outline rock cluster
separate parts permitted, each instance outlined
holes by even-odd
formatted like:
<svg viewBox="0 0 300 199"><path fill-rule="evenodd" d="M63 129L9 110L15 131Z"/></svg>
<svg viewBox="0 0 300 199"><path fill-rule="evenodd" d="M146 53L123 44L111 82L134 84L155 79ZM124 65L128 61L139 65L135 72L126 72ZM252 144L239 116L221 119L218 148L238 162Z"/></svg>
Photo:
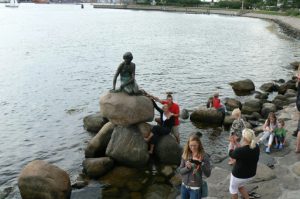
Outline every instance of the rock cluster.
<svg viewBox="0 0 300 199"><path fill-rule="evenodd" d="M108 93L100 98L100 116L98 113L96 117L103 118L107 118L108 122L104 125L88 144L85 150L85 157L87 158L83 163L83 171L91 178L95 178L96 179L104 175L116 165L121 165L131 167L144 167L149 163L148 143L145 142L144 138L149 136L152 126L145 122L152 121L154 116L154 109L152 101L148 98L144 96L130 96L124 93ZM154 152L155 158L162 164L170 164L179 165L182 149L171 135L160 137ZM85 119L87 124L89 119ZM89 117L95 120L95 117Z"/></svg>

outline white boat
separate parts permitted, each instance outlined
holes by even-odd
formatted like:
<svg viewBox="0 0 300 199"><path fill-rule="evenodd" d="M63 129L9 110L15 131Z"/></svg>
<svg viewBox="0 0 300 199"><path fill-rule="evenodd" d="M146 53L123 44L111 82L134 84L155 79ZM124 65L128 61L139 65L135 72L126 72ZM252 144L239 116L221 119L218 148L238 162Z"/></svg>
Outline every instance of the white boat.
<svg viewBox="0 0 300 199"><path fill-rule="evenodd" d="M19 5L17 1L18 0L10 0L10 3L4 6L7 6L5 7L17 8Z"/></svg>

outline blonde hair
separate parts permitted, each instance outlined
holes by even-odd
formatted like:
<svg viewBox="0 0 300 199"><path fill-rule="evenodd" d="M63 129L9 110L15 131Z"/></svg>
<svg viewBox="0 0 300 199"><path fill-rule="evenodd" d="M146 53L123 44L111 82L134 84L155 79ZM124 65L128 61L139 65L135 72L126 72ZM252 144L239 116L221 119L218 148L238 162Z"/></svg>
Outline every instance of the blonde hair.
<svg viewBox="0 0 300 199"><path fill-rule="evenodd" d="M198 154L202 156L203 157L205 153L204 149L199 136L197 135L191 135L188 140L188 141L185 146L184 149L182 157L184 160L188 160L192 155L192 151L190 149L189 145L191 141L196 141L198 144Z"/></svg>
<svg viewBox="0 0 300 199"><path fill-rule="evenodd" d="M242 117L241 116L241 112L239 108L235 108L232 112L232 116Z"/></svg>
<svg viewBox="0 0 300 199"><path fill-rule="evenodd" d="M254 131L248 128L245 128L242 132L243 139L248 140L246 141L250 142L250 148L253 149L256 147L256 143L255 139L256 137Z"/></svg>

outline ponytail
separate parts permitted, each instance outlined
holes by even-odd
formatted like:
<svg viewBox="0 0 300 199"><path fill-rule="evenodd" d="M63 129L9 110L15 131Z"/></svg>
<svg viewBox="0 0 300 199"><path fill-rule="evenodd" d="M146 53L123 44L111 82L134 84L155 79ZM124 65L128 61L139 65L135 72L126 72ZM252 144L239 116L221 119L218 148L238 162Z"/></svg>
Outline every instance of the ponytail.
<svg viewBox="0 0 300 199"><path fill-rule="evenodd" d="M256 146L256 142L253 138L250 145L251 150L252 148L253 150Z"/></svg>
<svg viewBox="0 0 300 199"><path fill-rule="evenodd" d="M245 128L242 133L244 139L246 139L250 144L250 148L253 149L256 147L256 143L255 139L256 137L253 130L246 128Z"/></svg>

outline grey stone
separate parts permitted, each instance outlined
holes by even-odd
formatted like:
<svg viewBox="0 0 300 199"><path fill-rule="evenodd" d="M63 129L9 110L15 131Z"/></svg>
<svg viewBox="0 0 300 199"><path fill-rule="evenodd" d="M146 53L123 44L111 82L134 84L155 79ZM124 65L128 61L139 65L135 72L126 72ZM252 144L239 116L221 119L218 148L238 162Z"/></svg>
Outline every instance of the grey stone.
<svg viewBox="0 0 300 199"><path fill-rule="evenodd" d="M161 172L164 176L169 177L173 174L174 171L173 170L172 166L171 166L166 165L162 167Z"/></svg>
<svg viewBox="0 0 300 199"><path fill-rule="evenodd" d="M85 157L87 158L91 158L100 157L105 155L106 148L110 140L112 132L115 127L115 125L110 122L106 123L101 129L96 135L97 136L93 137L91 141L90 140L85 150Z"/></svg>
<svg viewBox="0 0 300 199"><path fill-rule="evenodd" d="M300 176L300 162L297 162L292 168L292 170L296 175Z"/></svg>
<svg viewBox="0 0 300 199"><path fill-rule="evenodd" d="M121 164L136 167L145 166L148 161L149 157L148 150L148 144L144 140L143 135L137 125L127 127L120 127L122 126L115 127L111 138L106 150L106 155L112 158L117 162Z"/></svg>
<svg viewBox="0 0 300 199"><path fill-rule="evenodd" d="M101 187L99 183L92 183L87 186L81 189L77 189L73 190L71 195L71 199L100 199L101 193L102 195Z"/></svg>
<svg viewBox="0 0 300 199"><path fill-rule="evenodd" d="M270 82L272 83L266 83L261 85L260 89L265 92L273 92L274 90L274 83Z"/></svg>
<svg viewBox="0 0 300 199"><path fill-rule="evenodd" d="M71 185L69 175L64 171L58 167L41 160L35 160L26 165L22 171L18 179L18 185L22 199L42 198L49 199L69 199L71 195Z"/></svg>
<svg viewBox="0 0 300 199"><path fill-rule="evenodd" d="M300 183L299 179L293 176L289 175L282 177L280 180L284 188L290 190L299 190L300 188Z"/></svg>
<svg viewBox="0 0 300 199"><path fill-rule="evenodd" d="M170 135L167 135L160 137L157 144L154 149L154 154L160 163L170 165L179 165L181 160L182 150L182 148L178 144L174 138Z"/></svg>
<svg viewBox="0 0 300 199"><path fill-rule="evenodd" d="M105 117L109 119L109 121L116 125L127 126L134 124L145 122L149 122L153 120L154 114L153 104L151 100L147 97L143 96L130 96L125 93L121 92L122 93L109 93L105 95L100 98L100 106L101 114Z"/></svg>
<svg viewBox="0 0 300 199"><path fill-rule="evenodd" d="M214 109L199 108L193 112L192 113L190 116L190 119L192 122L205 124L208 125L212 124L213 125L220 125L222 122L222 114L216 110Z"/></svg>
<svg viewBox="0 0 300 199"><path fill-rule="evenodd" d="M261 115L265 118L267 118L270 112L274 112L274 114L277 110L276 105L272 103L264 103L261 110Z"/></svg>
<svg viewBox="0 0 300 199"><path fill-rule="evenodd" d="M226 98L225 101L225 103L224 103L227 109L227 110L231 111L235 109L236 108L240 108L241 110L242 106L242 105L240 101L232 98Z"/></svg>
<svg viewBox="0 0 300 199"><path fill-rule="evenodd" d="M256 175L253 180L250 181L255 182L268 181L273 179L276 178L275 172L267 166L265 164L259 163L258 162Z"/></svg>
<svg viewBox="0 0 300 199"><path fill-rule="evenodd" d="M165 184L154 184L152 185L151 185L147 188L146 193L144 196L145 199L156 199L167 198L169 194L170 190L171 192L171 187Z"/></svg>
<svg viewBox="0 0 300 199"><path fill-rule="evenodd" d="M91 178L98 178L102 176L112 169L114 165L114 161L111 158L107 157L102 157L100 158L88 158L83 161L83 172L88 176Z"/></svg>
<svg viewBox="0 0 300 199"><path fill-rule="evenodd" d="M103 117L101 113L95 113L97 114L92 114L87 116L83 118L84 127L87 131L95 133L99 132L99 131L108 121L107 119Z"/></svg>
<svg viewBox="0 0 300 199"><path fill-rule="evenodd" d="M255 86L252 80L248 79L244 79L246 80L235 81L237 82L231 82L230 84L232 87L234 91L237 95L246 95L255 90Z"/></svg>
<svg viewBox="0 0 300 199"><path fill-rule="evenodd" d="M244 103L242 109L242 113L245 114L252 114L254 112L260 112L261 110L262 105L260 100L256 99L251 99L253 100L249 100Z"/></svg>
<svg viewBox="0 0 300 199"><path fill-rule="evenodd" d="M189 117L189 113L187 109L182 109L180 113L180 117L183 119L188 119Z"/></svg>

